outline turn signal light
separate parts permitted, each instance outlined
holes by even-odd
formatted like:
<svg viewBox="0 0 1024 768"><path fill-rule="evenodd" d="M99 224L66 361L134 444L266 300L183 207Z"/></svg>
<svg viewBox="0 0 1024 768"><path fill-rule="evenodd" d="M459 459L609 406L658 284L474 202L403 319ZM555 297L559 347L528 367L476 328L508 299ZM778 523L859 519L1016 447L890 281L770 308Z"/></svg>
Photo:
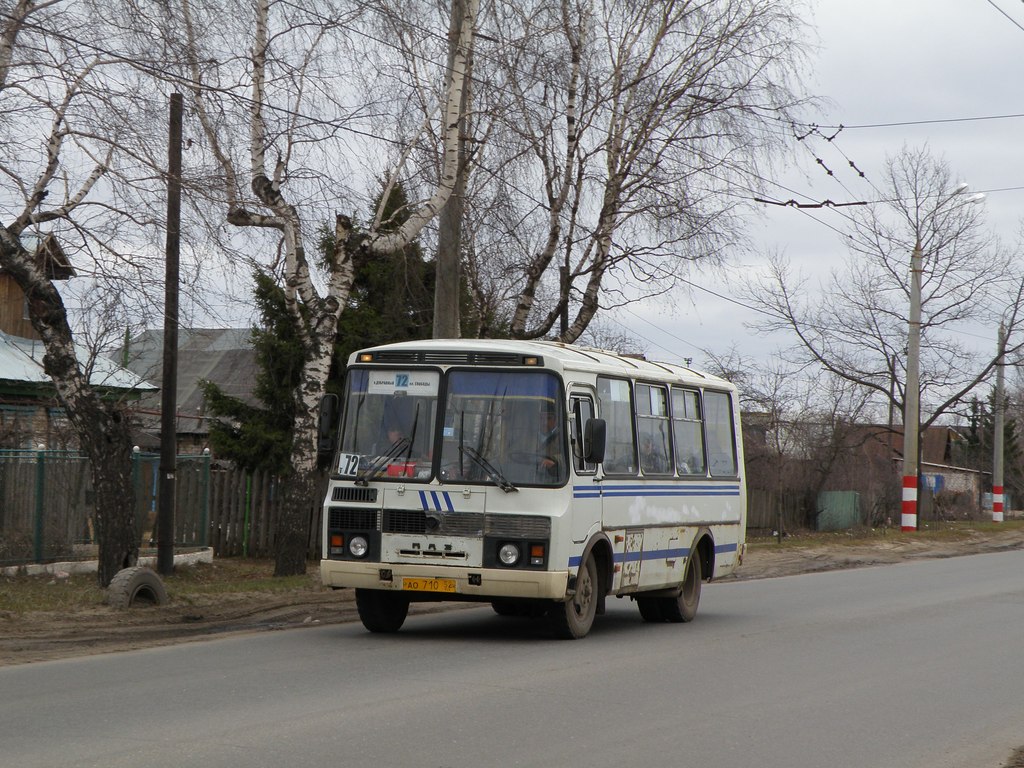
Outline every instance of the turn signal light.
<svg viewBox="0 0 1024 768"><path fill-rule="evenodd" d="M344 535L339 533L333 533L329 535L329 542L328 555L334 557L343 557L345 552L344 547Z"/></svg>
<svg viewBox="0 0 1024 768"><path fill-rule="evenodd" d="M545 549L545 544L531 544L529 549L530 557L530 565L544 565Z"/></svg>

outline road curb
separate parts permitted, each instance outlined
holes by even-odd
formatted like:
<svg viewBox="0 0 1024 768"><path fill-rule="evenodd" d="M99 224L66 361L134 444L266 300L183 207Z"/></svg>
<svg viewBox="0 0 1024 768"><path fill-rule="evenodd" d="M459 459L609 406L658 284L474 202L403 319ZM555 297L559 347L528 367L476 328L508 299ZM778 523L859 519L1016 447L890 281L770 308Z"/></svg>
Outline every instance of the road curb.
<svg viewBox="0 0 1024 768"><path fill-rule="evenodd" d="M11 577L19 575L34 575L81 574L96 573L98 569L98 561L66 561L42 564L29 564L0 568L0 574ZM213 563L213 547L209 547L174 555L174 565L191 565L202 562L207 563ZM139 557L137 565L155 566L157 558L154 554Z"/></svg>

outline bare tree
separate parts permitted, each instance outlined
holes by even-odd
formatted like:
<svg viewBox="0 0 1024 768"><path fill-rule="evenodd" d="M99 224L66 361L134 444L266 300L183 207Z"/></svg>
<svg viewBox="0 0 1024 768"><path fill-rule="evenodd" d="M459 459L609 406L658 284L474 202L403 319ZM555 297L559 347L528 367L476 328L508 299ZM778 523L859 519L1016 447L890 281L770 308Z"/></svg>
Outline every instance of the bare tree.
<svg viewBox="0 0 1024 768"><path fill-rule="evenodd" d="M235 15L225 16L222 8L184 0L180 7L186 38L185 54L193 107L202 128L205 145L215 161L216 194L226 221L238 228L265 232L281 255L279 267L289 308L301 328L306 357L297 399L299 403L285 503L276 528L276 574L303 573L315 487L317 413L329 372L338 319L346 303L352 280L352 257L357 248L384 254L408 244L439 213L455 183L458 160L458 126L469 49L472 41L477 3L467 3L437 112L444 145L436 187L407 214L401 226L383 226L379 216L365 228L358 228L347 214L334 215L334 246L321 265L307 257L307 246L323 219L324 204L343 205L343 198L330 192L341 185L331 177L331 161L317 167L317 160L332 160L328 147L344 155L344 146L336 136L355 121L345 100L351 97L335 72L346 33L361 24L361 7L342 13L326 3L303 6L260 0L247 15L240 7ZM247 34L248 59L217 63L225 19L234 26L226 30L229 40L242 40ZM388 199L386 182L382 203Z"/></svg>
<svg viewBox="0 0 1024 768"><path fill-rule="evenodd" d="M115 117L132 111L110 73L122 64L105 46L106 37L84 4L19 0L3 4L0 19L0 268L12 275L26 296L31 322L46 348L43 363L90 464L95 501L95 521L99 550L98 581L105 587L119 569L136 563L139 544L134 522L133 490L130 473L131 443L128 416L119 404L102 397L90 382L90 361L80 359L67 305L42 264L37 261L32 240L52 233L77 262L77 269L89 279L117 286L124 306L149 283L144 252L131 237L154 223L145 205L138 205L137 193L152 193L161 180L142 156L125 151Z"/></svg>
<svg viewBox="0 0 1024 768"><path fill-rule="evenodd" d="M703 0L696 2L653 0L625 3L562 0L558 3L525 3L496 5L489 32L495 43L478 51L476 91L501 122L475 160L491 194L471 197L471 215L477 219L470 277L491 283L474 285L475 294L498 293L514 301L505 320L511 335L523 338L550 336L575 341L602 307L668 291L691 266L721 263L727 249L740 242L737 185L758 187L757 169L781 143L777 124L801 104L796 83L801 57L802 24L787 0Z"/></svg>
<svg viewBox="0 0 1024 768"><path fill-rule="evenodd" d="M767 315L756 327L764 331L788 330L796 339L787 354L801 364L819 366L873 393L902 412L905 401L905 374L910 288L910 254L918 244L923 252L921 308L921 375L922 429L930 425L967 396L992 373L1000 354L995 344L980 344L961 330L990 331L994 343L999 322L1007 326L1004 354L1017 355L1024 344L1022 276L1016 256L1003 249L984 228L983 209L954 184L948 165L925 149L903 151L888 162L884 199L852 217L847 240L850 254L844 269L835 271L820 291L794 275L783 258L772 257L768 275L750 285L746 298Z"/></svg>
<svg viewBox="0 0 1024 768"><path fill-rule="evenodd" d="M802 500L803 524L813 527L818 510L817 501L820 493L825 489L859 490L872 509L890 501L893 477L891 464L884 468L882 477L864 466L864 446L878 436L877 419L882 409L873 393L826 370L807 370L779 359L767 364L745 359L733 349L721 355L709 357L709 370L737 384L744 413L744 446L747 485L750 489L797 496ZM845 473L847 467L857 467L854 473Z"/></svg>

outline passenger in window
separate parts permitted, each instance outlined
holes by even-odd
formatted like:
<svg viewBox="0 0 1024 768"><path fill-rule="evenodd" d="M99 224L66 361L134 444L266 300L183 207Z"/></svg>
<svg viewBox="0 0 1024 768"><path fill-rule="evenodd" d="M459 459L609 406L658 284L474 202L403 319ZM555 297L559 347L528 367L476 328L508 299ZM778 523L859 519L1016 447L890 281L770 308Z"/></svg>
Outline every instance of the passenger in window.
<svg viewBox="0 0 1024 768"><path fill-rule="evenodd" d="M641 439L641 455L640 460L641 464L641 468L645 473L658 474L666 474L670 473L670 464L662 446L650 435L644 435Z"/></svg>

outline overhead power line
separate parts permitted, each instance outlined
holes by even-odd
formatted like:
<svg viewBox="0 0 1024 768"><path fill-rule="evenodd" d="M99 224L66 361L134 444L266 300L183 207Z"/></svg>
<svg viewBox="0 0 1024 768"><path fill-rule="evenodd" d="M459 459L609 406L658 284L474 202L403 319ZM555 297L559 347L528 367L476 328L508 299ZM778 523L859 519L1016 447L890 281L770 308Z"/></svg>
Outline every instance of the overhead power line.
<svg viewBox="0 0 1024 768"><path fill-rule="evenodd" d="M1012 17L1001 8L992 0L987 0L988 3L1013 24L1018 28L1024 31L1024 26Z"/></svg>
<svg viewBox="0 0 1024 768"><path fill-rule="evenodd" d="M950 124L1024 118L1024 113L952 118L942 118L919 120L887 122L882 123L825 125L808 123L802 124L809 128L823 128L841 130L869 129L938 124Z"/></svg>

